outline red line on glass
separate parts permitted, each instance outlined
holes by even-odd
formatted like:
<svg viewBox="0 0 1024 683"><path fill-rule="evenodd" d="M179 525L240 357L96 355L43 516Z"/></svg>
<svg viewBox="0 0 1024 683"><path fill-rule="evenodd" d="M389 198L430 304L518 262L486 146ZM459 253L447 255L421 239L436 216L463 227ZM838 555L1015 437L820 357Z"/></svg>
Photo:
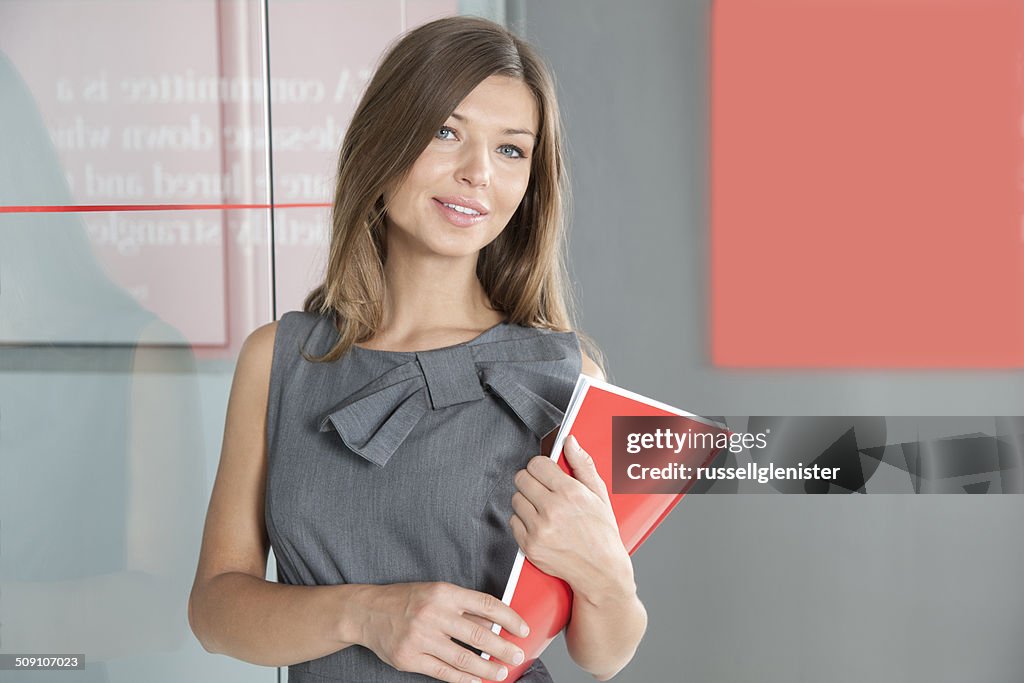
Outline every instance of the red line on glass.
<svg viewBox="0 0 1024 683"><path fill-rule="evenodd" d="M156 204L134 205L60 205L0 206L0 214L5 213L88 212L137 212L160 211L226 210L306 208L316 208L331 207L330 203L275 203L274 205L266 204Z"/></svg>

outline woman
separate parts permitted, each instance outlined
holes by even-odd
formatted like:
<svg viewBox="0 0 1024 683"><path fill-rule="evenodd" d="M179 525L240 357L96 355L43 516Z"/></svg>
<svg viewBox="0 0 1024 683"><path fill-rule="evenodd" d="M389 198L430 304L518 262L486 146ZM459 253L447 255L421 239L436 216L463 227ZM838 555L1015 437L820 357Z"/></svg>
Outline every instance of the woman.
<svg viewBox="0 0 1024 683"><path fill-rule="evenodd" d="M634 588L632 566L618 534L604 488L583 450L566 448L575 479L538 454L540 438L558 425L579 372L602 375L569 327L561 259L563 166L557 106L550 77L532 49L498 25L476 18L440 19L410 32L385 56L354 115L340 154L331 246L325 281L309 295L304 308L253 332L242 348L229 403L222 458L211 500L190 608L191 626L206 649L264 665L289 665L290 681L395 681L433 679L455 682L503 680L524 655L512 642L489 631L492 621L512 633L523 633L523 620L499 600L518 545L538 567L567 581L576 595L566 640L571 658L602 681L616 674L632 657L647 622ZM281 584L263 581L269 546L274 547ZM523 674L522 681L551 680L538 660Z"/></svg>

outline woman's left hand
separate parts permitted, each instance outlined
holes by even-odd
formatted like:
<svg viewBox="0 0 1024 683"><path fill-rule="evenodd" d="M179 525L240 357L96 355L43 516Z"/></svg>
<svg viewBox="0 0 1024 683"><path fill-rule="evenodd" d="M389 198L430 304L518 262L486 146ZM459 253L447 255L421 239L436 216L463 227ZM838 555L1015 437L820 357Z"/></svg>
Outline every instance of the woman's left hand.
<svg viewBox="0 0 1024 683"><path fill-rule="evenodd" d="M518 490L511 499L515 513L510 519L510 526L516 541L528 559L545 573L563 579L576 591L596 593L622 582L625 573L632 577L632 568L628 554L623 545L604 482L597 473L593 460L570 435L563 452L575 477L568 475L549 457L539 455L532 458L526 468L516 473L514 481Z"/></svg>

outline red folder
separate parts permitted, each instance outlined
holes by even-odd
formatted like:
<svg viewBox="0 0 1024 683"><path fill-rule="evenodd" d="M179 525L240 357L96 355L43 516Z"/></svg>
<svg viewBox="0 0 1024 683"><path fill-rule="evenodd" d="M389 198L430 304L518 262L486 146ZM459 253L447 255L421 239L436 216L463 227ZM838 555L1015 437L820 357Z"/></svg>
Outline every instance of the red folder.
<svg viewBox="0 0 1024 683"><path fill-rule="evenodd" d="M679 482L675 493L634 493L614 490L613 481L613 417L638 416L683 418L693 431L708 434L729 434L726 426L582 374L578 380L561 426L551 443L550 457L567 473L572 474L561 455L565 439L572 433L580 445L594 460L598 473L606 483L623 544L630 555L644 542L695 482ZM531 630L529 636L521 638L494 624L492 630L522 648L526 654L525 662L517 666L505 663L510 669L504 683L517 680L568 623L572 607L572 592L568 584L537 569L520 550L517 554L502 600L524 618ZM676 461L695 468L707 466L721 451L721 446L689 448L673 457Z"/></svg>

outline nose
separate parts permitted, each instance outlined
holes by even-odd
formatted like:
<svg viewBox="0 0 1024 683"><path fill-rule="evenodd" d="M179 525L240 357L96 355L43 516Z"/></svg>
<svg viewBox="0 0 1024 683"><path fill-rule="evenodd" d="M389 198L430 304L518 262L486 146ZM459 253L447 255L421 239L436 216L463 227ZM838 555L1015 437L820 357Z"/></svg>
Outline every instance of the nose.
<svg viewBox="0 0 1024 683"><path fill-rule="evenodd" d="M464 144L457 171L457 180L472 187L487 187L490 182L492 173L491 160L486 147L481 144Z"/></svg>

